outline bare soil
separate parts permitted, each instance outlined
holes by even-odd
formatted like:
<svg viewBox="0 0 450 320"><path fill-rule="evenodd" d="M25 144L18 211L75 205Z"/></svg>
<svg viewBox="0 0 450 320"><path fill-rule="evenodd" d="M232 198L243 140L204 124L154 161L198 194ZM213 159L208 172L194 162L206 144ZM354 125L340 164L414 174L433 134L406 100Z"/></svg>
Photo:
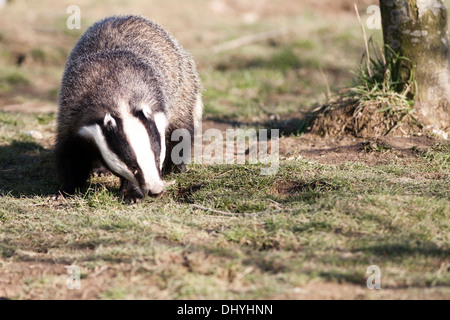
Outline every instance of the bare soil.
<svg viewBox="0 0 450 320"><path fill-rule="evenodd" d="M373 166L389 162L395 159L402 159L408 161L413 161L418 158L419 152L428 149L438 142L438 140L425 135L421 136L412 136L408 137L400 136L391 136L369 137L361 138L350 135L332 136L322 136L312 133L305 133L301 137L289 136L282 136L279 141L279 153L282 160L289 160L304 159L317 162L323 164L331 164L338 165L347 162L362 162L368 165ZM239 127L239 123L223 123L210 120L203 121L203 131L214 128L221 130L224 134L226 129ZM209 144L209 142L204 142L204 146Z"/></svg>
<svg viewBox="0 0 450 320"><path fill-rule="evenodd" d="M373 166L385 163L394 159L406 159L413 160L418 157L418 150L424 150L434 145L436 140L425 136L419 137L391 137L369 138L357 138L350 136L345 136L337 138L322 138L313 134L306 134L301 138L290 138L288 137L280 139L280 155L290 158L300 157L313 160L323 164L332 164L336 165L348 162L362 162L368 165Z"/></svg>

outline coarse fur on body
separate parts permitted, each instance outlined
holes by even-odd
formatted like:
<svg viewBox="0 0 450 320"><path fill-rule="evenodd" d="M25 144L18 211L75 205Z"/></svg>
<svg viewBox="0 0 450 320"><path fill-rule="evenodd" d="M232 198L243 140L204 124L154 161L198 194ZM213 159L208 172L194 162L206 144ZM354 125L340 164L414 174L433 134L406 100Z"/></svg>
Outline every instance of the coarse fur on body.
<svg viewBox="0 0 450 320"><path fill-rule="evenodd" d="M72 194L84 185L95 167L99 163L121 178L121 189L125 197L133 201L141 199L148 194L160 194L164 189L165 183L162 179L162 172L175 168L170 157L174 143L170 139L173 131L179 129L187 130L193 140L194 130L201 120L202 110L200 82L193 59L168 33L155 23L138 16L120 16L107 18L92 25L80 39L69 56L63 78L60 92L56 152L57 170L62 183L60 194ZM185 164L181 162L180 169L184 169Z"/></svg>

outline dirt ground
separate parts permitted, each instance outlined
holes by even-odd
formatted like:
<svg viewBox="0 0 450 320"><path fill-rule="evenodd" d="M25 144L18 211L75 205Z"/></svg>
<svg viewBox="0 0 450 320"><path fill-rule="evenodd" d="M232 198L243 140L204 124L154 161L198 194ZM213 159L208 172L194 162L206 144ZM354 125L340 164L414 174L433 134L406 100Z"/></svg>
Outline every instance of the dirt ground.
<svg viewBox="0 0 450 320"><path fill-rule="evenodd" d="M437 141L428 137L386 137L365 139L348 136L337 138L322 138L312 134L305 134L301 139L289 138L282 138L280 141L280 154L288 158L301 156L306 159L310 159L323 164L334 164L336 165L347 162L362 162L370 166L382 164L387 162L395 158L400 159L413 159L417 157L417 152L414 150L423 150L432 146ZM376 152L377 149L382 149L385 151Z"/></svg>
<svg viewBox="0 0 450 320"><path fill-rule="evenodd" d="M338 165L347 162L361 162L367 165L372 166L383 164L395 159L401 159L405 161L414 161L418 156L418 152L423 151L431 147L439 141L429 136L413 136L409 137L395 136L388 136L365 138L359 138L348 135L337 137L322 137L312 133L305 133L301 137L281 136L279 140L279 152L281 160L290 160L303 159L313 161L324 164ZM234 126L211 120L207 120L203 122L203 132L210 129L220 129L224 135L226 129L238 129L238 125ZM209 142L204 142L205 147Z"/></svg>
<svg viewBox="0 0 450 320"><path fill-rule="evenodd" d="M29 262L13 262L4 267L6 271L0 278L0 300L10 297L19 297L23 299L83 300L97 299L100 293L113 282L119 271L121 276L129 278L131 283L135 282L142 286L144 281L146 287L150 289L154 285L151 278L144 279L135 275L136 271L127 264L118 264L112 266L99 267L82 280L83 285L81 290L69 290L65 284L68 277L66 266L54 264L50 262L45 263ZM291 292L272 297L273 300L332 300L361 299L408 299L413 296L417 299L424 299L428 300L441 299L447 291L443 288L380 288L383 290L368 290L364 287L357 285L345 283L335 283L315 281L301 287L293 288ZM43 290L39 290L40 283L29 284L29 292L24 289L23 276L25 272L28 278L43 278L49 275L53 275L50 279L51 283L42 284ZM27 255L25 251L19 254ZM164 299L163 294L160 299Z"/></svg>

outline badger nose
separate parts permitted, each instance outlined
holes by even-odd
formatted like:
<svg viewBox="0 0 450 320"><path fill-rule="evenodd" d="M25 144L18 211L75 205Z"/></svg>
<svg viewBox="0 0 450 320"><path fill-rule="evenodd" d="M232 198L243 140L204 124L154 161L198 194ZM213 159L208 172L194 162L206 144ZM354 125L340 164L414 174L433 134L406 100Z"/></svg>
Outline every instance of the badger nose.
<svg viewBox="0 0 450 320"><path fill-rule="evenodd" d="M147 185L144 189L143 187L144 194L148 194L150 196L158 196L165 192L166 187L168 187L175 184L177 182L175 181L176 180L167 182L168 181L161 180L160 182L152 185Z"/></svg>
<svg viewBox="0 0 450 320"><path fill-rule="evenodd" d="M163 188L162 190L154 191L153 190L148 192L148 195L152 197L157 197L163 194L165 190Z"/></svg>
<svg viewBox="0 0 450 320"><path fill-rule="evenodd" d="M148 189L148 195L151 196L158 196L162 194L165 190L165 188L163 184L161 184L152 187Z"/></svg>

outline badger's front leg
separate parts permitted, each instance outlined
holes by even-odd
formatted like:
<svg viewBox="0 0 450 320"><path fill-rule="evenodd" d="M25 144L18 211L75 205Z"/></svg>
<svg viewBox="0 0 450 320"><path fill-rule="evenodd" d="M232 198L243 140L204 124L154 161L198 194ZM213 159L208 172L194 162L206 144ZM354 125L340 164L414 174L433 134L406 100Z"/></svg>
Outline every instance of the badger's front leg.
<svg viewBox="0 0 450 320"><path fill-rule="evenodd" d="M188 157L190 158L190 156L191 152L186 150L180 150L180 154L178 154L179 159L177 160L178 164L175 164L172 158L172 151L174 147L175 147L177 142L168 141L167 144L165 160L162 169L162 174L164 175L168 175L171 173L179 173L186 172L187 168L186 165ZM187 152L187 153L185 156L185 152Z"/></svg>
<svg viewBox="0 0 450 320"><path fill-rule="evenodd" d="M90 145L81 139L77 138L70 138L58 144L56 151L56 162L58 174L61 181L62 185L57 194L50 197L55 200L62 198L66 195L73 195L82 188L84 187L90 175L92 168L93 160L96 156L95 151L90 146Z"/></svg>
<svg viewBox="0 0 450 320"><path fill-rule="evenodd" d="M142 200L145 196L139 188L135 186L125 178L120 178L121 182L121 184L120 189L122 193L125 200L130 202L131 203L138 203L142 201Z"/></svg>
<svg viewBox="0 0 450 320"><path fill-rule="evenodd" d="M171 160L167 160L164 164L162 171L163 175L168 175L171 173L179 173L186 172L187 170L186 165L185 163L177 164L179 165L174 164Z"/></svg>

